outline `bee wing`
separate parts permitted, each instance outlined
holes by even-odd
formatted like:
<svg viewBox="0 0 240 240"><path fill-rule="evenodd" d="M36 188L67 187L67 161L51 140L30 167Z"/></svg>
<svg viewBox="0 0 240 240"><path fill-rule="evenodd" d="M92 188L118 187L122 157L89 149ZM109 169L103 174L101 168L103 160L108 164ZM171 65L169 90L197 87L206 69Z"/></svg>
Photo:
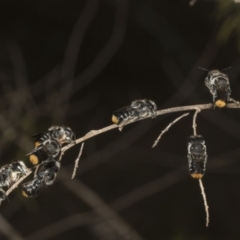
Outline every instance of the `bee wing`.
<svg viewBox="0 0 240 240"><path fill-rule="evenodd" d="M116 113L128 111L130 108L131 110L131 106L129 105L127 106L125 106L121 108L114 111L113 110L113 114Z"/></svg>
<svg viewBox="0 0 240 240"><path fill-rule="evenodd" d="M33 138L38 139L39 138L44 134L48 133L48 131L44 131L46 132L37 133L32 135Z"/></svg>
<svg viewBox="0 0 240 240"><path fill-rule="evenodd" d="M209 79L205 78L205 85L210 89L211 84L210 83Z"/></svg>
<svg viewBox="0 0 240 240"><path fill-rule="evenodd" d="M25 156L29 156L33 154L35 151L33 149L32 151L26 154Z"/></svg>
<svg viewBox="0 0 240 240"><path fill-rule="evenodd" d="M31 155L36 152L40 149L42 149L43 145L41 144L40 144L36 147L35 147L32 151L25 155L27 156Z"/></svg>

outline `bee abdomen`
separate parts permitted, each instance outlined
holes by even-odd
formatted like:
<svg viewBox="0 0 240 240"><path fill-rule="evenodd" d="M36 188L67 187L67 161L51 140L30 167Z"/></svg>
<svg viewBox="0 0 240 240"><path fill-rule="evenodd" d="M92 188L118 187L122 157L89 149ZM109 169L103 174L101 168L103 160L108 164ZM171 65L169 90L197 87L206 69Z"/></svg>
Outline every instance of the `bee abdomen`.
<svg viewBox="0 0 240 240"><path fill-rule="evenodd" d="M126 110L127 111L117 111L113 112L112 121L113 123L118 124L122 123L124 120L128 119L131 114L131 112Z"/></svg>
<svg viewBox="0 0 240 240"><path fill-rule="evenodd" d="M196 179L202 178L205 172L205 167L206 167L204 162L198 162L192 161L189 165L189 171L190 175L194 178L198 178Z"/></svg>
<svg viewBox="0 0 240 240"><path fill-rule="evenodd" d="M189 172L192 177L198 179L202 178L204 174L206 169L207 155L205 142L202 136L200 135L193 135L195 136L190 136L188 142L188 156L187 154L189 165Z"/></svg>

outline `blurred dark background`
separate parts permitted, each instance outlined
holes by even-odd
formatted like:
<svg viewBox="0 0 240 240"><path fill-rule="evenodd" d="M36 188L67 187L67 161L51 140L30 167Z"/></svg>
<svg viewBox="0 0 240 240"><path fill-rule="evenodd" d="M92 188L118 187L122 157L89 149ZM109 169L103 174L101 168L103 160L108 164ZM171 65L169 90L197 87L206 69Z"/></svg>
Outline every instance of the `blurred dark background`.
<svg viewBox="0 0 240 240"><path fill-rule="evenodd" d="M111 115L113 111L129 104L136 99L148 98L154 100L160 109L178 106L209 103L213 100L203 82L207 73L198 68L221 69L232 67L226 72L230 79L233 98L240 100L240 31L240 5L229 0L215 1L195 1L183 0L110 0L20 1L0 1L0 129L1 135L0 142L1 166L15 159L22 159L30 167L26 154L33 148L32 134L43 131L52 125L69 125L79 138L91 130L99 129L111 124ZM35 240L52 239L111 240L151 240L166 239L177 240L240 239L240 166L239 157L240 125L240 111L236 109L214 109L200 112L197 119L198 131L206 140L208 155L207 171L203 180L210 210L210 226L205 228L205 211L198 182L189 176L186 145L187 139L192 133L192 113L177 123L164 135L156 148L150 148L160 132L181 113L168 114L129 125L121 132L116 129L86 140L76 178L71 181L71 176L80 145L75 146L65 153L62 162L62 168L54 185L46 189L34 200L21 197L21 188L16 189L1 206L0 225L1 239L20 239Z"/></svg>

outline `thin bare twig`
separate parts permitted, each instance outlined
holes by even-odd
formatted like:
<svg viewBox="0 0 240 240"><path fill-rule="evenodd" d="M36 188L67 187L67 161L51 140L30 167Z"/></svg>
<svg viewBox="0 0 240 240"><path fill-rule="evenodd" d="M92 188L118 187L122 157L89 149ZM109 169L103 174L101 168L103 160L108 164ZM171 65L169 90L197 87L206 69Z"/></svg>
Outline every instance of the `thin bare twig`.
<svg viewBox="0 0 240 240"><path fill-rule="evenodd" d="M209 223L209 207L207 203L206 195L205 193L203 184L201 179L199 179L199 183L201 191L201 193L203 197L204 203L206 214L206 227L208 227Z"/></svg>
<svg viewBox="0 0 240 240"><path fill-rule="evenodd" d="M173 125L182 118L188 116L189 114L190 113L186 113L177 118L172 122L163 130L155 141L152 147L153 148L157 145L160 139L164 133L168 131L171 127Z"/></svg>
<svg viewBox="0 0 240 240"><path fill-rule="evenodd" d="M193 118L193 125L192 125L195 137L197 134L197 128L196 130L197 126L196 122L197 114L202 110L198 108L197 107L194 115Z"/></svg>
<svg viewBox="0 0 240 240"><path fill-rule="evenodd" d="M2 232L6 237L7 235L7 239L12 240L24 240L24 239L16 229L14 228L13 227L1 214L0 217L0 232Z"/></svg>
<svg viewBox="0 0 240 240"><path fill-rule="evenodd" d="M79 161L82 154L82 152L84 145L84 141L81 145L80 151L78 156L75 161L75 164L72 176L72 178L73 180L76 174L76 169L77 171Z"/></svg>

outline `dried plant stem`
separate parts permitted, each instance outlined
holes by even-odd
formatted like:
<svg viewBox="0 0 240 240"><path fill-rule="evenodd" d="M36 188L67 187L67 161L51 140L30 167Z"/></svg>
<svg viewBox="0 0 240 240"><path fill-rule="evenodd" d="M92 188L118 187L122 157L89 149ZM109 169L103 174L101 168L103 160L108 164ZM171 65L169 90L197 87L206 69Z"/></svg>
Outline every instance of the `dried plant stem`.
<svg viewBox="0 0 240 240"><path fill-rule="evenodd" d="M192 125L194 134L196 137L197 133L197 126L196 122L197 114L202 110L198 108L197 107L194 115L193 118L193 125Z"/></svg>
<svg viewBox="0 0 240 240"><path fill-rule="evenodd" d="M77 171L79 161L82 154L82 152L84 145L84 141L81 145L80 151L78 156L75 161L75 164L73 172L71 179L75 179L74 178L76 174L76 169Z"/></svg>
<svg viewBox="0 0 240 240"><path fill-rule="evenodd" d="M208 227L209 223L209 207L207 203L206 195L205 193L203 184L201 179L199 179L199 183L201 191L201 193L203 197L205 209L206 215L206 227Z"/></svg>
<svg viewBox="0 0 240 240"><path fill-rule="evenodd" d="M185 106L177 107L160 110L158 110L156 116L158 116L170 113L178 112L195 110L196 112L196 109L205 110L214 110L214 106L211 102L210 104L204 104ZM62 154L69 149L77 144L81 143L90 138L94 137L98 135L116 128L118 128L118 125L113 124L98 130L93 130L89 132L84 136L80 138L79 138L73 143L69 144L62 148ZM6 195L8 195L16 188L17 188L20 183L28 176L32 173L32 169L28 169L28 173L21 178L14 184L12 186L7 192ZM236 103L228 103L225 108L233 108L240 109L240 105ZM147 117L141 119L130 121L125 124L126 125L149 118L151 117Z"/></svg>
<svg viewBox="0 0 240 240"><path fill-rule="evenodd" d="M172 126L178 121L182 118L188 116L189 114L190 113L186 113L177 118L173 121L163 130L155 141L152 147L153 148L157 145L163 134L168 131L171 127Z"/></svg>

